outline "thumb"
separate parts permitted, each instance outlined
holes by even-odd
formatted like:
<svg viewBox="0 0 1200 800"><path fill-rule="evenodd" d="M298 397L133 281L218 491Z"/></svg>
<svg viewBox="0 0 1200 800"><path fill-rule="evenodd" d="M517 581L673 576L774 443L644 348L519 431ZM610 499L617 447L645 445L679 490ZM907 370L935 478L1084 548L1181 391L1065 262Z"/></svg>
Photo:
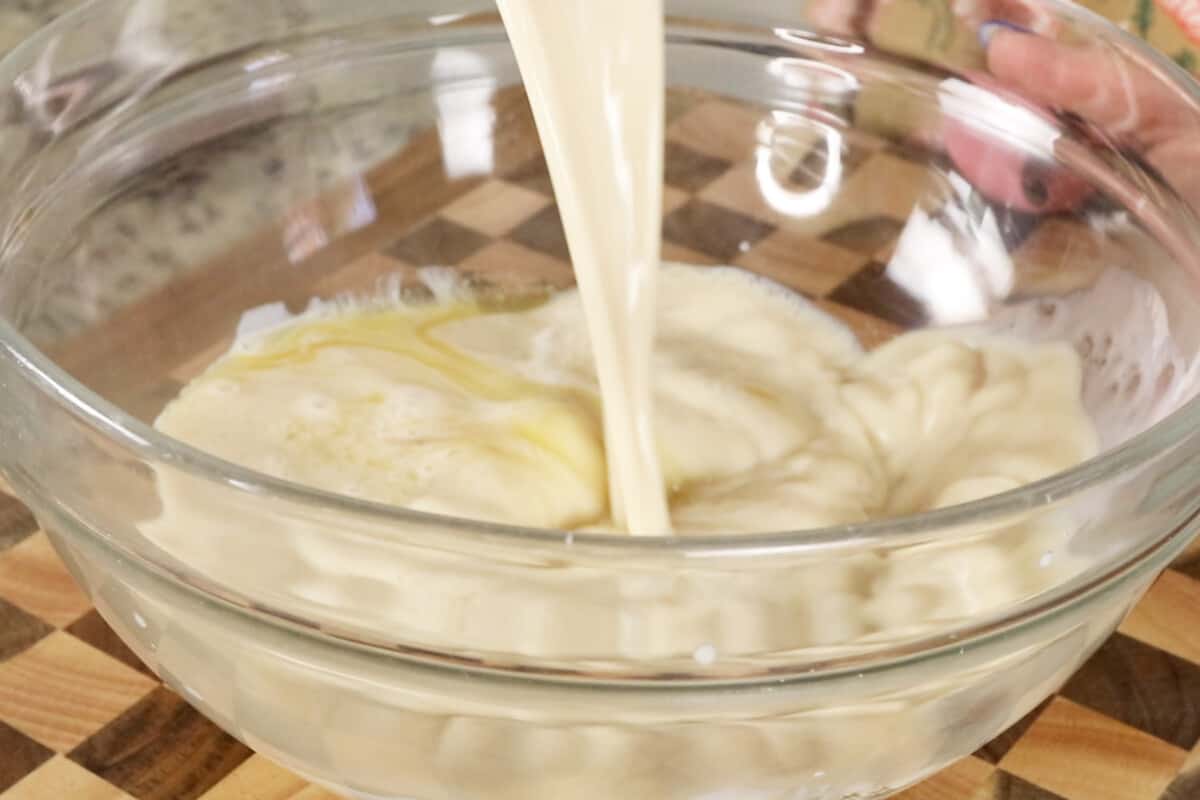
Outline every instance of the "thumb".
<svg viewBox="0 0 1200 800"><path fill-rule="evenodd" d="M1088 46L1070 46L1045 38L1002 28L989 30L986 24L980 31L988 44L987 59L990 72L1002 82L1039 104L1071 112L1118 136L1134 136L1148 145L1179 129L1186 117L1186 100L1172 87L1156 78L1130 58L1099 44Z"/></svg>

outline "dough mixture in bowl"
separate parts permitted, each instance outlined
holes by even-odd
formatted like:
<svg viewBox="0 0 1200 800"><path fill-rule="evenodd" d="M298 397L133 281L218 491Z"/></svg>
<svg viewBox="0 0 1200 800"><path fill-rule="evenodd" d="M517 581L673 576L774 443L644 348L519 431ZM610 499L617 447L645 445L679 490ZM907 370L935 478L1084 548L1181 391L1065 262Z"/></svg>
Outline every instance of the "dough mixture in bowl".
<svg viewBox="0 0 1200 800"><path fill-rule="evenodd" d="M1006 491L1075 465L1095 452L1097 439L1081 401L1079 357L1067 345L1028 345L1000 338L931 331L910 333L866 354L848 329L795 294L741 270L669 265L662 270L654 369L656 439L675 531L683 536L800 530L922 512ZM157 420L160 430L224 458L296 482L365 499L451 516L530 527L621 532L609 515L598 383L577 291L569 291L525 311L487 311L465 294L448 294L428 306L381 302L322 305L280 327L245 339L185 389Z"/></svg>
<svg viewBox="0 0 1200 800"><path fill-rule="evenodd" d="M746 534L806 529L918 513L1009 490L1075 465L1097 451L1096 433L1081 402L1081 359L1067 344L1028 344L980 331L911 331L867 353L847 328L796 294L739 269L672 265L661 269L654 374L655 434L675 536ZM482 303L431 269L435 300L410 305L396 291L374 298L315 304L306 314L245 336L165 409L158 429L220 457L292 481L377 502L482 521L587 532L624 533L609 514L599 388L576 290L511 308ZM789 590L750 575L719 616L625 640L620 617L634 607L651 619L655 607L685 608L701 585L682 572L669 588L649 592L632 605L577 577L569 589L578 596L597 591L595 624L542 622L520 644L528 652L561 654L615 647L632 655L690 652L697 642L728 639L732 628L748 648L839 644L999 609L1052 586L1071 568L1066 542L1075 530L1068 520L1033 514L1007 530L894 559L875 553L792 576ZM351 617L400 626L417 595L428 608L428 566L348 559L316 530L297 535L287 573L297 589ZM225 545L194 535L206 506L185 481L163 481L163 516L145 530L187 564L230 577L238 564L280 559L276 543L264 532L259 556L253 539ZM481 585L479 606L446 606L425 618L431 629L470 630L501 647L531 587ZM763 617L763 605L779 606L775 619Z"/></svg>

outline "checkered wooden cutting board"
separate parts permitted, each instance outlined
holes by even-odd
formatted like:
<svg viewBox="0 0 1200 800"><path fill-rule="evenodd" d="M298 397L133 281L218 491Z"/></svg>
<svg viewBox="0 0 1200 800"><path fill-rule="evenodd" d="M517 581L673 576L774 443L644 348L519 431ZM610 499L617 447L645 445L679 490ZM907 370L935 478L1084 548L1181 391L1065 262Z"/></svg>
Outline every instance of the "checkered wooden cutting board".
<svg viewBox="0 0 1200 800"><path fill-rule="evenodd" d="M573 280L545 165L526 142L497 142L498 178L443 185L427 178L441 168L422 136L364 178L378 212L376 221L295 259L306 226L335 226L344 190L300 209L238 250L129 303L113 320L55 352L79 377L148 417L227 344L234 320L223 317L225 292L241 292L242 307L281 299L294 304L432 261L454 264L484 283L503 284L507 276L533 274L550 285L567 285ZM121 644L73 583L34 519L10 493L0 493L0 800L259 800L315 800L332 797L252 752L207 721L163 685ZM1198 548L1161 579L1121 629L1060 693L980 752L903 795L904 800L1192 800L1200 799L1200 552ZM919 310L886 277L882 266L914 201L923 191L924 172L899 149L850 142L845 157L848 190L817 225L781 218L757 197L750 165L742 163L760 119L754 112L710 98L676 96L671 101L664 224L666 257L696 263L738 263L799 290L848 322L869 346L919 319ZM1065 219L1004 219L1006 234L1018 245L1019 285L1027 292L1063 281L1064 252L1085 263L1090 238ZM139 386L117 385L89 366L104 362L104 351L138 338L165 314L188 317L178 324L197 334L143 344L145 377ZM802 186L827 154L816 148L799 158L789 180ZM288 266L289 284L252 277L273 259ZM526 114L521 103L499 98L498 113Z"/></svg>

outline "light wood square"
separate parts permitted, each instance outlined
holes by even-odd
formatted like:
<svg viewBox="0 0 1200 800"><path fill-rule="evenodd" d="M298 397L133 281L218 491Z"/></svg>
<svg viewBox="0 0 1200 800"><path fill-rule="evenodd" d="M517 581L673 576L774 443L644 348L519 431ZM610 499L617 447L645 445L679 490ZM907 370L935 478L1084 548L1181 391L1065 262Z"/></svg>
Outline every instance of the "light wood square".
<svg viewBox="0 0 1200 800"><path fill-rule="evenodd" d="M200 800L339 800L338 796L308 783L293 773L261 755L254 755L207 792L201 796Z"/></svg>
<svg viewBox="0 0 1200 800"><path fill-rule="evenodd" d="M442 216L464 226L493 237L499 237L505 235L544 209L551 201L542 194L511 183L492 179L452 203L440 212Z"/></svg>
<svg viewBox="0 0 1200 800"><path fill-rule="evenodd" d="M65 627L87 611L92 604L77 586L58 556L45 533L39 532L0 555L0 595L41 619L57 627Z"/></svg>
<svg viewBox="0 0 1200 800"><path fill-rule="evenodd" d="M714 204L755 218L776 225L782 224L791 218L770 205L760 189L754 166L750 164L740 164L711 183L700 192L700 198Z"/></svg>
<svg viewBox="0 0 1200 800"><path fill-rule="evenodd" d="M1187 756L1186 751L1061 697L1054 700L1000 763L1000 768L1071 800L1157 800L1178 773Z"/></svg>
<svg viewBox="0 0 1200 800"><path fill-rule="evenodd" d="M980 759L971 756L961 760L924 782L897 795L895 800L973 800L977 792L994 772L994 767Z"/></svg>
<svg viewBox="0 0 1200 800"><path fill-rule="evenodd" d="M1200 665L1200 582L1179 572L1167 571L1158 580L1122 625L1120 631L1148 644Z"/></svg>
<svg viewBox="0 0 1200 800"><path fill-rule="evenodd" d="M791 231L781 230L767 237L738 259L737 264L794 289L815 296L826 295L868 263L866 256L808 237L800 236Z"/></svg>
<svg viewBox="0 0 1200 800"><path fill-rule="evenodd" d="M690 196L686 191L670 186L663 186L663 215L664 217L683 206L690 200Z"/></svg>
<svg viewBox="0 0 1200 800"><path fill-rule="evenodd" d="M764 120L763 114L752 109L720 101L711 101L701 105L679 118L668 129L667 136L670 140L704 154L734 163L740 162L752 157L756 149L759 126Z"/></svg>
<svg viewBox="0 0 1200 800"><path fill-rule="evenodd" d="M21 654L0 665L0 719L46 746L59 752L67 752L133 705L157 685L153 680L64 632L56 632Z"/></svg>
<svg viewBox="0 0 1200 800"><path fill-rule="evenodd" d="M0 796L4 800L130 800L127 794L63 756L56 756Z"/></svg>

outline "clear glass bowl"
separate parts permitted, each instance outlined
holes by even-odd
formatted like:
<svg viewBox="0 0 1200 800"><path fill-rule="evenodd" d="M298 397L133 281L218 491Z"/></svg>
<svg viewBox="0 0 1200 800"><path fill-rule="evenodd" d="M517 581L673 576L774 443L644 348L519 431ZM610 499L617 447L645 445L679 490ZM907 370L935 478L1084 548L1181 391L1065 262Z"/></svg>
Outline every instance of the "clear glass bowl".
<svg viewBox="0 0 1200 800"><path fill-rule="evenodd" d="M1103 433L1102 456L1018 491L915 516L849 527L750 536L646 540L507 528L378 506L285 483L216 459L156 433L149 424L183 384L225 349L243 324L400 275L418 297L415 267L440 264L505 302L572 284L535 132L505 35L490 2L272 0L250 4L101 0L58 21L0 62L7 99L0 122L0 404L0 470L31 507L105 618L161 677L230 733L311 779L359 798L882 798L972 751L1051 694L1103 639L1194 531L1200 411L1193 398L1199 240L1186 163L1167 171L1130 148L1126 130L1056 110L981 76L984 60L969 24L920 26L897 2L865 16L842 4L670 1L666 254L671 259L732 262L804 292L846 320L869 347L903 329L968 324L1076 344L1086 361L1085 398ZM1173 98L1168 122L1185 137L1200 134L1196 89L1181 71L1111 26L1065 3L1036 3L1048 36L1090 44L1139 83ZM1046 568L1026 581L1004 571L1030 525L1058 532L1061 547L1030 555ZM955 582L1002 587L996 599L965 615L938 611ZM885 585L853 583L865 564L887 565ZM1019 194L1006 196L1004 164L1021 166ZM889 625L860 611L881 605L897 615Z"/></svg>

